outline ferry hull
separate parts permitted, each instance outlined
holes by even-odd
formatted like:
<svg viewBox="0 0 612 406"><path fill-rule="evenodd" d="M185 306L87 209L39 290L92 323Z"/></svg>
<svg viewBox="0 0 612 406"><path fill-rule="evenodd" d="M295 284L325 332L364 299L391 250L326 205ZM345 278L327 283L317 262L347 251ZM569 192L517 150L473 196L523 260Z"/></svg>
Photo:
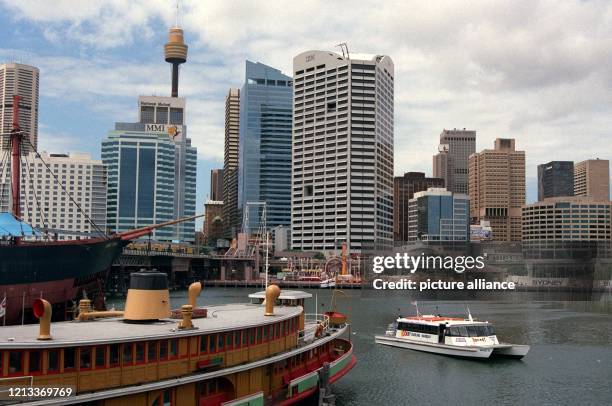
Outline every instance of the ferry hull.
<svg viewBox="0 0 612 406"><path fill-rule="evenodd" d="M451 346L443 344L437 344L411 341L404 339L400 339L393 337L378 335L375 338L375 342L379 344L425 352L456 357L476 359L488 359L494 356L495 352L500 351L509 355L495 354L496 355L520 358L526 354L526 350L521 356L520 351L515 353L511 351L513 346L504 346L502 345L497 348L493 347L467 347ZM519 347L527 347L528 352L528 346L516 346Z"/></svg>

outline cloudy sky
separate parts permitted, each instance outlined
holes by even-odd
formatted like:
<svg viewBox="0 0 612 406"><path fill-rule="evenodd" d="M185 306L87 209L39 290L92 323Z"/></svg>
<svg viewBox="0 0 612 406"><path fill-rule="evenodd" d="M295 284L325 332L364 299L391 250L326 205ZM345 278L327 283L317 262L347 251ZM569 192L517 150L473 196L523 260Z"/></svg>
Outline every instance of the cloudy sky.
<svg viewBox="0 0 612 406"><path fill-rule="evenodd" d="M436 152L439 134L443 128L465 128L477 130L477 150L491 147L495 137L516 137L518 149L527 150L527 201L536 200L536 165L552 160L582 160L596 157L612 159L612 1L450 1L446 2L400 1L207 1L181 1L180 24L184 27L189 49L188 63L182 66L179 94L187 98L189 134L199 152L198 208L209 192L209 169L223 166L224 96L229 87L240 87L244 79L244 59L266 63L290 74L293 55L311 49L333 50L336 43L345 41L353 52L387 54L395 61L395 174L422 170L431 176L431 156ZM21 61L41 68L40 148L53 152L84 151L100 156L100 142L115 121L135 121L138 94L168 95L170 90L170 67L162 60L168 27L175 22L175 0L31 0L0 0L0 61Z"/></svg>

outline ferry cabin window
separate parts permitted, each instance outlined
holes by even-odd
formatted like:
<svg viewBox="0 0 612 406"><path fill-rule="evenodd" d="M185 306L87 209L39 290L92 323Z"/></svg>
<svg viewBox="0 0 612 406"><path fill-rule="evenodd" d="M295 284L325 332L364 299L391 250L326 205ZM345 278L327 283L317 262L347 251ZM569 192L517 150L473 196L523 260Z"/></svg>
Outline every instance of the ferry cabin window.
<svg viewBox="0 0 612 406"><path fill-rule="evenodd" d="M110 347L110 367L115 367L119 366L120 362L120 345L118 344L111 344Z"/></svg>
<svg viewBox="0 0 612 406"><path fill-rule="evenodd" d="M248 330L243 330L242 333L242 346L245 347L248 345Z"/></svg>
<svg viewBox="0 0 612 406"><path fill-rule="evenodd" d="M200 354L205 354L207 351L208 345L207 340L207 336L201 336L200 339Z"/></svg>
<svg viewBox="0 0 612 406"><path fill-rule="evenodd" d="M106 364L106 346L97 346L95 350L95 366L97 369L102 368L104 368Z"/></svg>
<svg viewBox="0 0 612 406"><path fill-rule="evenodd" d="M19 351L13 351L9 353L9 371L8 371L10 375L18 374L23 372L23 352Z"/></svg>
<svg viewBox="0 0 612 406"><path fill-rule="evenodd" d="M234 348L240 348L241 334L241 332L240 331L236 331L234 334Z"/></svg>
<svg viewBox="0 0 612 406"><path fill-rule="evenodd" d="M209 336L209 352L212 353L216 352L216 335L213 335Z"/></svg>
<svg viewBox="0 0 612 406"><path fill-rule="evenodd" d="M59 350L55 349L51 349L53 350L48 350L48 373L54 373L59 372Z"/></svg>
<svg viewBox="0 0 612 406"><path fill-rule="evenodd" d="M416 333L429 334L438 335L438 326L427 325L414 323L399 322L398 325L398 330L408 331Z"/></svg>
<svg viewBox="0 0 612 406"><path fill-rule="evenodd" d="M40 351L29 351L29 358L28 367L29 365L28 373L31 374L37 374L41 372L42 370L41 354Z"/></svg>
<svg viewBox="0 0 612 406"><path fill-rule="evenodd" d="M255 329L250 329L249 332L250 340L250 345L254 345L255 343L255 338L256 332L255 334Z"/></svg>
<svg viewBox="0 0 612 406"><path fill-rule="evenodd" d="M141 342L135 344L135 359L136 363L143 363L145 360L144 356L145 352L145 344Z"/></svg>
<svg viewBox="0 0 612 406"><path fill-rule="evenodd" d="M231 349L233 341L233 334L235 334L230 332L226 334L226 347L227 349Z"/></svg>
<svg viewBox="0 0 612 406"><path fill-rule="evenodd" d="M130 365L132 364L133 356L133 346L130 342L130 344L123 344L123 365Z"/></svg>
<svg viewBox="0 0 612 406"><path fill-rule="evenodd" d="M170 347L169 356L172 360L172 358L177 358L178 356L178 339L171 339L170 342Z"/></svg>
<svg viewBox="0 0 612 406"><path fill-rule="evenodd" d="M156 362L158 353L157 352L157 342L153 341L149 341L147 345L148 352L147 353L147 361L150 362Z"/></svg>
<svg viewBox="0 0 612 406"><path fill-rule="evenodd" d="M224 334L220 333L218 335L218 351L222 351L224 346Z"/></svg>
<svg viewBox="0 0 612 406"><path fill-rule="evenodd" d="M91 369L92 363L91 358L92 360L92 354L91 347L84 347L80 349L80 369L82 370L86 370Z"/></svg>
<svg viewBox="0 0 612 406"><path fill-rule="evenodd" d="M159 349L160 347L159 358L161 360L166 360L168 355L168 342L165 340L163 340L159 342Z"/></svg>
<svg viewBox="0 0 612 406"><path fill-rule="evenodd" d="M260 344L262 343L262 332L263 328L258 328L256 329L257 333L257 343Z"/></svg>
<svg viewBox="0 0 612 406"><path fill-rule="evenodd" d="M74 369L75 368L76 350L75 348L67 347L69 348L64 348L64 371L70 371Z"/></svg>

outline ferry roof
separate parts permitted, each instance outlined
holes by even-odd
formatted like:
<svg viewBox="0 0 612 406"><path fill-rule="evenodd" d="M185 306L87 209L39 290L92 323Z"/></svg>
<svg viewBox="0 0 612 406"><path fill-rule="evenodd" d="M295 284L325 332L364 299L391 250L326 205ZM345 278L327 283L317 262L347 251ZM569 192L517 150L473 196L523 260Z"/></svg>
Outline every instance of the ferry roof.
<svg viewBox="0 0 612 406"><path fill-rule="evenodd" d="M468 319L452 317L435 315L422 315L420 316L416 316L402 317L398 318L397 322L414 323L432 325L438 326L440 324L445 324L450 326L455 325L475 325L490 324L486 321L470 320Z"/></svg>
<svg viewBox="0 0 612 406"><path fill-rule="evenodd" d="M193 325L198 329L179 330L177 326L180 319L166 319L147 324L126 323L120 318L110 318L79 322L75 321L51 323L51 334L54 339L45 341L37 340L39 332L39 324L0 327L0 349L31 348L43 348L90 345L184 337L261 326L292 318L302 314L302 306L274 306L274 316L264 316L264 306L253 304L229 304L206 307L209 315L205 318L193 319Z"/></svg>
<svg viewBox="0 0 612 406"><path fill-rule="evenodd" d="M279 298L281 300L292 300L312 298L312 294L303 291L291 290L281 290ZM248 295L249 298L264 299L266 295L264 290L259 292L253 293Z"/></svg>

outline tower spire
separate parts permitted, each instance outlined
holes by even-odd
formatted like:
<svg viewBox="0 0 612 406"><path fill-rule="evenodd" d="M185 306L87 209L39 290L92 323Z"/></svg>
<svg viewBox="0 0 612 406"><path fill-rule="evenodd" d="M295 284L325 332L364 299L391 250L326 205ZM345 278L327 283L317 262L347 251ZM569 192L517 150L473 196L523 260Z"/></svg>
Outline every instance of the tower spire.
<svg viewBox="0 0 612 406"><path fill-rule="evenodd" d="M186 63L188 47L184 41L183 29L178 26L179 12L179 4L177 0L176 7L176 25L169 29L169 38L164 47L165 61L172 64L172 88L171 97L178 97L179 64Z"/></svg>

